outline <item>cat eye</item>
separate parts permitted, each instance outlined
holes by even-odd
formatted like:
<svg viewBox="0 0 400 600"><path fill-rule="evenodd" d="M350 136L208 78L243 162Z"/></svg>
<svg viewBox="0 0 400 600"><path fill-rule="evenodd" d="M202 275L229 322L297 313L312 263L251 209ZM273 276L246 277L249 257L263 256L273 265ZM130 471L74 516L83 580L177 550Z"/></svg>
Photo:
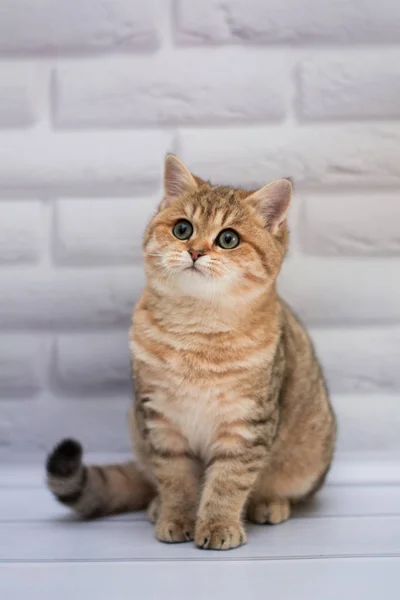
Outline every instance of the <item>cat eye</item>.
<svg viewBox="0 0 400 600"><path fill-rule="evenodd" d="M193 232L193 228L190 222L186 220L179 220L175 225L172 230L174 236L180 240L186 240L190 238Z"/></svg>
<svg viewBox="0 0 400 600"><path fill-rule="evenodd" d="M240 241L239 235L235 231L231 229L226 229L221 232L217 237L216 242L221 248L226 249L231 249L235 248L239 245Z"/></svg>

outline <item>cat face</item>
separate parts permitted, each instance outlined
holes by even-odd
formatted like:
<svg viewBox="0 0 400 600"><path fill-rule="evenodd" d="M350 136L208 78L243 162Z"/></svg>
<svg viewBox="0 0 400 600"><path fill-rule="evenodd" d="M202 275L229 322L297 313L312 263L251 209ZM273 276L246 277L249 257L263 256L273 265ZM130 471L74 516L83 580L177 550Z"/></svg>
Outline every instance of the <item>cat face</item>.
<svg viewBox="0 0 400 600"><path fill-rule="evenodd" d="M165 196L158 212L149 224L144 241L144 249L147 275L161 291L213 299L217 299L223 295L240 294L268 286L274 281L279 270L287 244L287 230L284 222L291 195L291 183L287 180L280 180L254 193L218 186L213 186L194 177L177 157L167 154L165 176Z"/></svg>

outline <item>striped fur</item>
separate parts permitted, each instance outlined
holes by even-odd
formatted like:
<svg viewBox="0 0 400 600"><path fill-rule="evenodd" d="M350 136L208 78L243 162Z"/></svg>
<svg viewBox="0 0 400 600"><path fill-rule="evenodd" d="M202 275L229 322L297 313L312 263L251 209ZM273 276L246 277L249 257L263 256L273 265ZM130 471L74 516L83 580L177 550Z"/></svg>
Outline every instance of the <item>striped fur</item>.
<svg viewBox="0 0 400 600"><path fill-rule="evenodd" d="M138 466L83 467L79 445L68 441L55 450L48 463L49 485L58 498L86 517L147 507L150 520L156 522L156 537L162 542L181 542L193 539L200 548L229 549L246 542L243 515L258 523L279 523L289 517L291 504L314 493L323 482L332 458L336 433L335 420L315 351L303 326L276 293L275 283L288 246L286 215L291 200L292 182L282 179L255 192L212 185L192 175L179 159L169 154L166 161L164 198L144 234L144 250L147 284L133 315L130 339L135 384L135 401L131 417L131 430ZM232 228L240 239L239 246L228 250L217 245L220 232ZM182 218L190 222L193 231L187 240L177 239L172 230ZM191 256L199 257L194 264Z"/></svg>
<svg viewBox="0 0 400 600"><path fill-rule="evenodd" d="M79 443L69 438L61 442L53 451L48 458L46 467L48 486L58 500L84 517L91 518L112 514L143 509L147 506L155 494L155 489L144 477L138 469L134 462L118 465L96 466L86 466L82 461L82 449Z"/></svg>

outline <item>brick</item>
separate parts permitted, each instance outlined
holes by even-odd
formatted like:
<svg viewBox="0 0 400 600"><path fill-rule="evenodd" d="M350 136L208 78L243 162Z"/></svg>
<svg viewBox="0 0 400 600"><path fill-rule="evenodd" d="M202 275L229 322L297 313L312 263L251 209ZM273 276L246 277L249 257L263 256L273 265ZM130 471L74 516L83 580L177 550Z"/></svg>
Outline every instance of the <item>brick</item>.
<svg viewBox="0 0 400 600"><path fill-rule="evenodd" d="M165 52L154 57L141 57L134 60L115 59L99 62L72 63L58 67L56 76L57 102L55 113L55 124L60 127L131 126L141 126L163 124L181 124L265 121L284 118L286 110L287 84L283 62L275 56L268 59L262 51L255 49L245 53L235 48L222 50L216 54L213 50L188 49L184 54ZM234 64L242 68L232 70Z"/></svg>
<svg viewBox="0 0 400 600"><path fill-rule="evenodd" d="M158 46L158 37L156 21L156 6L154 2L139 3L128 0L70 0L66 2L50 0L2 0L0 12L0 53L6 54L70 52L85 52L133 50L138 48L153 49Z"/></svg>
<svg viewBox="0 0 400 600"><path fill-rule="evenodd" d="M400 414L398 402L398 394L385 395L380 389L377 394L336 394L333 398L334 406L337 416L339 425L338 432L338 451L368 453L376 459L376 452L393 452L397 454L400 450L400 438L398 434L400 426Z"/></svg>
<svg viewBox="0 0 400 600"><path fill-rule="evenodd" d="M43 224L43 219L42 206L39 202L33 201L24 201L14 200L12 201L0 201L0 264L17 263L32 263L37 261L40 256Z"/></svg>
<svg viewBox="0 0 400 600"><path fill-rule="evenodd" d="M325 259L294 257L285 262L278 280L280 293L291 305L305 322L310 325L352 325L372 322L388 324L400 320L400 292L399 265L398 261L383 261L378 259L365 261L345 259Z"/></svg>
<svg viewBox="0 0 400 600"><path fill-rule="evenodd" d="M0 297L0 327L36 328L49 327L60 329L88 327L101 329L110 326L119 326L128 329L132 310L143 286L144 277L142 268L115 268L82 269L74 270L66 269L54 271L36 271L21 269L15 270L9 274L2 274L2 289Z"/></svg>
<svg viewBox="0 0 400 600"><path fill-rule="evenodd" d="M51 394L46 393L35 399L25 402L22 408L21 403L14 400L0 400L1 413L0 428L1 451L5 447L12 455L18 452L40 452L43 457L64 437L74 437L83 443L85 451L102 452L130 452L130 442L127 421L128 409L131 403L131 398L126 394L120 396L112 394L105 398L97 399L88 397L83 399L65 398L61 399ZM111 460L108 455L106 460Z"/></svg>
<svg viewBox="0 0 400 600"><path fill-rule="evenodd" d="M308 254L318 256L400 256L400 237L399 233L400 213L399 193L389 192L371 193L365 192L352 194L336 194L308 195L305 199L301 217L299 223L294 223L293 227L299 229L298 236L302 249Z"/></svg>
<svg viewBox="0 0 400 600"><path fill-rule="evenodd" d="M158 189L160 185L164 155L172 147L172 138L170 134L156 131L124 132L63 133L56 135L42 130L31 134L14 133L3 133L0 148L0 187L27 190L41 188L47 190L61 192L107 194L107 190L113 194L131 194L134 190L140 192L149 188Z"/></svg>
<svg viewBox="0 0 400 600"><path fill-rule="evenodd" d="M63 392L107 395L111 393L122 393L129 390L131 379L130 357L128 339L128 329L116 333L112 332L100 333L69 335L60 336L57 341L56 364L56 382Z"/></svg>
<svg viewBox="0 0 400 600"><path fill-rule="evenodd" d="M142 239L145 228L161 199L161 195L149 197L81 199L75 198L63 199L57 202L56 211L56 235L55 250L57 260L65 264L97 264L129 263L140 261L142 254Z"/></svg>
<svg viewBox="0 0 400 600"><path fill-rule="evenodd" d="M400 389L400 371L398 367L398 351L400 340L400 328L392 327L385 328L316 330L311 333L318 354L325 371L329 387L333 393L398 393Z"/></svg>
<svg viewBox="0 0 400 600"><path fill-rule="evenodd" d="M318 57L301 64L298 75L299 87L298 96L299 114L301 118L308 120L329 119L329 118L354 119L381 118L386 119L400 117L400 80L399 53L395 51L388 53L364 51L359 55L353 56L343 55L339 57L324 58Z"/></svg>
<svg viewBox="0 0 400 600"><path fill-rule="evenodd" d="M31 397L36 395L43 387L46 382L45 378L51 345L50 339L45 336L32 336L21 334L6 334L2 333L0 340L0 404L4 398L17 396L18 397Z"/></svg>
<svg viewBox="0 0 400 600"><path fill-rule="evenodd" d="M304 44L327 43L331 44L356 43L397 43L400 35L400 6L396 0L382 0L379 4L373 0L361 0L351 2L346 0L333 1L329 0L287 0L284 4L276 0L270 3L263 0L178 0L177 17L177 38L179 42L196 44L244 42L274 44L281 43Z"/></svg>
<svg viewBox="0 0 400 600"><path fill-rule="evenodd" d="M216 182L236 185L259 186L272 179L284 176L293 176L296 184L312 186L375 186L398 185L400 181L400 162L397 157L400 144L400 127L396 125L364 125L311 126L287 129L260 127L209 129L188 129L180 132L180 155L195 173Z"/></svg>
<svg viewBox="0 0 400 600"><path fill-rule="evenodd" d="M36 69L13 63L2 63L0 71L0 127L5 128L26 128L32 126L38 120L38 99L37 95L38 79L39 75Z"/></svg>

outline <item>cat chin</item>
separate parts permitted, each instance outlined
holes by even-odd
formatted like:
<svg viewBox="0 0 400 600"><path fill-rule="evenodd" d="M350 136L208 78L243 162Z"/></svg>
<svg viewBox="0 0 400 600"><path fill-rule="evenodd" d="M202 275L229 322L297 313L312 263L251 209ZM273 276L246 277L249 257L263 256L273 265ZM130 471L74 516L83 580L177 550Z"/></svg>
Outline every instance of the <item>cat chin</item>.
<svg viewBox="0 0 400 600"><path fill-rule="evenodd" d="M227 281L222 278L212 278L201 272L193 269L185 269L176 276L175 282L174 286L178 293L182 293L188 295L199 298L210 299L216 299L219 295L224 294L228 291L228 286Z"/></svg>

